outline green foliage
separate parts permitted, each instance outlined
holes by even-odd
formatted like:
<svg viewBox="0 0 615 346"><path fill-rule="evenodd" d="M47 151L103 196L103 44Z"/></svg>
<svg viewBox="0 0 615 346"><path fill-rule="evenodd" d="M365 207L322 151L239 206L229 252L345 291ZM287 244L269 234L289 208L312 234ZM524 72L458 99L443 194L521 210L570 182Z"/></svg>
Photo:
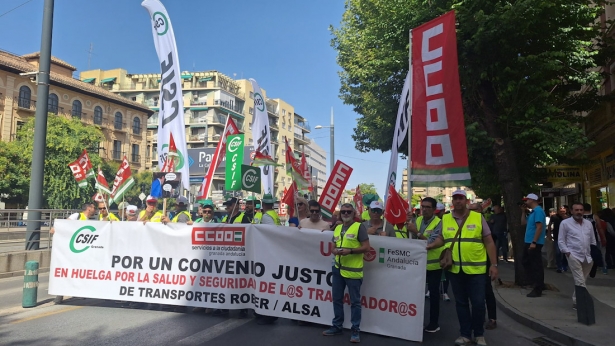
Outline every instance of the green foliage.
<svg viewBox="0 0 615 346"><path fill-rule="evenodd" d="M374 184L374 183L367 184L365 183L361 183L360 185L359 183L360 190L362 195L364 196L368 194L378 195L376 188Z"/></svg>
<svg viewBox="0 0 615 346"><path fill-rule="evenodd" d="M411 207L413 207L419 204L421 200L421 196L419 195L413 194L411 198Z"/></svg>
<svg viewBox="0 0 615 346"><path fill-rule="evenodd" d="M78 120L50 114L48 118L46 149L44 171L44 187L43 196L45 203L44 208L79 208L82 203L90 201L95 192L93 183L90 178L87 189L79 188L67 164L78 158L84 148L89 149L97 146L103 139L102 132L95 127L85 126ZM33 117L19 130L17 140L13 143L20 148L21 154L17 161L28 168L26 175L19 179L27 179L27 185L29 190L29 175L32 158L35 122ZM101 162L101 158L90 149L89 156L95 169ZM26 192L23 196L25 203Z"/></svg>
<svg viewBox="0 0 615 346"><path fill-rule="evenodd" d="M18 143L12 142L0 142L0 194L4 195L3 200L10 203L16 203L25 206L29 189L29 183L30 167L27 162L23 159L23 150Z"/></svg>
<svg viewBox="0 0 615 346"><path fill-rule="evenodd" d="M131 204L141 206L141 201L138 196L142 193L149 195L151 188L152 181L153 177L153 173L150 171L144 171L139 173L133 172L133 176L135 180L135 184L130 190L126 192L125 197L126 201Z"/></svg>

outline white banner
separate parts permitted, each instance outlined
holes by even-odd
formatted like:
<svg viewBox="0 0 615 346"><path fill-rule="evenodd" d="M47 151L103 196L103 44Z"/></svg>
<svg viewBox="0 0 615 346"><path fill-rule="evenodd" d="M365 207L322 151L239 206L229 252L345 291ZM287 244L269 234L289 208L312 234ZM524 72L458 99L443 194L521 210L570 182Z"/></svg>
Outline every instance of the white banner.
<svg viewBox="0 0 615 346"><path fill-rule="evenodd" d="M170 134L172 133L179 158L175 163L174 171L182 173L182 184L185 189L190 189L188 155L185 136L184 107L180 69L174 32L167 11L159 0L144 0L141 5L146 8L150 15L151 19L153 37L159 61L161 66L160 101L157 145L160 165L165 162L166 156L169 150Z"/></svg>
<svg viewBox="0 0 615 346"><path fill-rule="evenodd" d="M411 103L410 85L411 77L411 71L410 69L406 77L400 98L395 126L395 130L392 145L389 169L387 176L387 187L390 185L396 186L398 159L398 151L408 134L409 116L409 107ZM386 201L388 196L388 188L385 188L385 196L384 200ZM410 199L411 191L408 194L408 199Z"/></svg>
<svg viewBox="0 0 615 346"><path fill-rule="evenodd" d="M266 101L263 96L261 89L255 79L249 79L253 87L254 99L254 114L253 119L252 134L255 144L255 150L267 156L275 157L275 155L272 151L271 139L271 135L266 105ZM274 195L274 183L273 185L274 169L270 166L263 166L261 170L262 184L264 194L270 194Z"/></svg>
<svg viewBox="0 0 615 346"><path fill-rule="evenodd" d="M263 225L194 224L196 225L148 223L56 220L50 271L49 294L105 299L229 309L251 308L261 314L330 325L333 317L333 308L331 299L332 233L315 230ZM362 317L361 330L421 342L423 331L424 293L426 269L425 241L382 237L370 237L371 251L365 255L364 281L361 290ZM344 300L345 328L350 328L350 301L347 293Z"/></svg>

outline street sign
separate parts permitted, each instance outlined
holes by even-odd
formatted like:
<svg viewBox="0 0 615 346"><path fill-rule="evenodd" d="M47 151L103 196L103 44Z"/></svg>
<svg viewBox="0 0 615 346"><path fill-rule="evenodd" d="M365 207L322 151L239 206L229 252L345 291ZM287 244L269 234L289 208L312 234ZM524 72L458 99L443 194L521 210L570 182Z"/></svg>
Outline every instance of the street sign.
<svg viewBox="0 0 615 346"><path fill-rule="evenodd" d="M139 197L142 202L146 197L147 196L143 193L142 193L137 197Z"/></svg>
<svg viewBox="0 0 615 346"><path fill-rule="evenodd" d="M242 190L249 191L257 193L261 193L261 171L260 167L255 167L247 165L241 165L241 172Z"/></svg>

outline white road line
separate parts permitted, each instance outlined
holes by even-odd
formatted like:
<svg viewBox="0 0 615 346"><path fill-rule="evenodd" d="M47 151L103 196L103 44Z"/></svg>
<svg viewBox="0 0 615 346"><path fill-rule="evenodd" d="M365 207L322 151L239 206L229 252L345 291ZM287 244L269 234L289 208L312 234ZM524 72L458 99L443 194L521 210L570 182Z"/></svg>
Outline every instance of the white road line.
<svg viewBox="0 0 615 346"><path fill-rule="evenodd" d="M202 331L180 340L177 343L177 345L183 345L187 346L192 345L199 345L211 340L230 331L239 327L253 320L251 319L230 319L215 325Z"/></svg>

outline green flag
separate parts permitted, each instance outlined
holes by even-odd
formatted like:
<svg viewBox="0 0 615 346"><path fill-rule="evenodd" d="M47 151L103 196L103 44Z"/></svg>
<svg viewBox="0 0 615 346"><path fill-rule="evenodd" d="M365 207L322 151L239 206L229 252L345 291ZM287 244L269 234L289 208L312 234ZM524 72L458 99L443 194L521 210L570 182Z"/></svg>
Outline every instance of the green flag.
<svg viewBox="0 0 615 346"><path fill-rule="evenodd" d="M242 165L241 169L242 175L241 182L242 180L242 190L249 191L257 193L261 193L261 171L260 167L255 167L247 165Z"/></svg>
<svg viewBox="0 0 615 346"><path fill-rule="evenodd" d="M229 191L237 191L242 189L241 172L241 167L243 162L244 142L244 134L238 134L236 135L231 135L227 137L226 156L225 189Z"/></svg>

